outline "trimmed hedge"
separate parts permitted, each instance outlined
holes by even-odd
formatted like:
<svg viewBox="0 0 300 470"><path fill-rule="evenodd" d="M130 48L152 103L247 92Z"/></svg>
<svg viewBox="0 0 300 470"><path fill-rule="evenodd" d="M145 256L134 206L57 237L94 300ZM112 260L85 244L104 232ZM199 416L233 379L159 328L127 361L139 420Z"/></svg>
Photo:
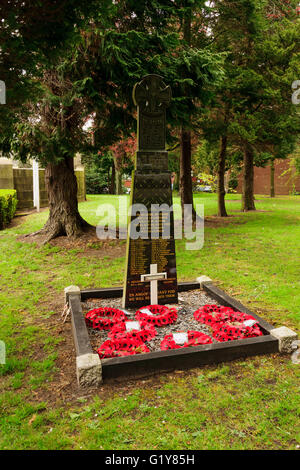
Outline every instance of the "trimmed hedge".
<svg viewBox="0 0 300 470"><path fill-rule="evenodd" d="M16 190L10 189L0 189L0 230L4 229L10 222L14 216L16 210L17 204Z"/></svg>

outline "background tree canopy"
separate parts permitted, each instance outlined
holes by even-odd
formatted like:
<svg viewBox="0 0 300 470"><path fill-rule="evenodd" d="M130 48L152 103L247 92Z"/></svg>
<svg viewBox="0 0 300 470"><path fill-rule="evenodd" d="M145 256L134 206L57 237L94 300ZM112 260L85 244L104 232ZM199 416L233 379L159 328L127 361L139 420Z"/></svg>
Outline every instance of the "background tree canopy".
<svg viewBox="0 0 300 470"><path fill-rule="evenodd" d="M0 148L5 155L13 155L25 162L29 158L37 159L45 166L50 208L49 219L43 229L47 240L58 235L78 236L88 226L79 214L77 204L77 185L73 167L73 157L79 151L88 162L90 176L100 169L111 191L121 192L121 175L130 168L132 151L127 147L128 139L134 138L136 112L131 96L133 85L147 73L159 73L172 88L173 99L168 114L168 144L174 153L172 168L180 170L179 186L182 204L193 203L191 169L196 154L199 168L205 159L218 176L219 215L226 215L224 177L227 168L244 165L243 210L254 209L253 186L253 164L263 165L275 158L286 158L293 150L299 138L299 122L297 110L290 100L291 86L299 71L299 18L296 11L297 1L278 2L251 0L205 2L200 0L155 1L84 1L74 0L67 2L33 0L25 2L15 0L0 6L0 78L7 83L7 106L0 106ZM192 150L198 148L192 160Z"/></svg>

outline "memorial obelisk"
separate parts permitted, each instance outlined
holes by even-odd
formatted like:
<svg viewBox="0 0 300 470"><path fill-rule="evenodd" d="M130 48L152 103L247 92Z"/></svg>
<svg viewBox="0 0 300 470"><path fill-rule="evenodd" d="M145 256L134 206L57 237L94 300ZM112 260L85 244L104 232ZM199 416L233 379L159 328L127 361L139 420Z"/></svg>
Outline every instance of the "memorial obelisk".
<svg viewBox="0 0 300 470"><path fill-rule="evenodd" d="M171 101L171 88L165 84L159 75L148 75L135 85L133 92L133 99L138 111L138 145L132 181L130 206L131 212L129 219L126 261L126 272L123 299L123 308L136 308L150 304L153 298L161 305L178 302L176 262L174 232L174 217L172 205L171 175L168 169L168 153L165 149L166 131L166 109ZM136 224L131 223L139 220L140 237L136 237ZM137 207L142 209L137 212Z"/></svg>

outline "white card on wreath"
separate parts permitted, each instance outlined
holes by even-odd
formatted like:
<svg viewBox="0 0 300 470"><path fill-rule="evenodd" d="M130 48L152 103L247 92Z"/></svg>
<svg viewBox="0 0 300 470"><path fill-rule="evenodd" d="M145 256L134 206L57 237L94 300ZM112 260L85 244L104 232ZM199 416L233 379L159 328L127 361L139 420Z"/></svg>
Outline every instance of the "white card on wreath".
<svg viewBox="0 0 300 470"><path fill-rule="evenodd" d="M127 332L131 332L133 330L141 330L140 323L137 321L127 321L129 322L125 322L125 327Z"/></svg>
<svg viewBox="0 0 300 470"><path fill-rule="evenodd" d="M180 332L176 333L173 333L173 338L176 344L179 345L183 345L184 343L188 342L188 334L185 332Z"/></svg>
<svg viewBox="0 0 300 470"><path fill-rule="evenodd" d="M247 327L251 327L258 322L255 320L251 320L251 319L249 320L245 320L243 323L243 325Z"/></svg>
<svg viewBox="0 0 300 470"><path fill-rule="evenodd" d="M146 308L144 308L140 309L140 312L143 313L153 316L154 315L150 310Z"/></svg>
<svg viewBox="0 0 300 470"><path fill-rule="evenodd" d="M120 309L120 311L122 311L125 315L130 316L131 316L131 313L128 311L124 309Z"/></svg>

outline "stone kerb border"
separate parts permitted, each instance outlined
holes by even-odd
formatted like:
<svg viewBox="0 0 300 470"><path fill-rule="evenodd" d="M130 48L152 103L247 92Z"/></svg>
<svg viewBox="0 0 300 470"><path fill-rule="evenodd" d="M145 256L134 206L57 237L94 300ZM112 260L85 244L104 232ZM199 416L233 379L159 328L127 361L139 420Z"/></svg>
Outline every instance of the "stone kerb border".
<svg viewBox="0 0 300 470"><path fill-rule="evenodd" d="M296 333L290 329L284 326L274 329L273 328L270 332L271 335L278 339L279 343L279 351L282 353L292 353L294 350L292 343L298 339L297 333Z"/></svg>
<svg viewBox="0 0 300 470"><path fill-rule="evenodd" d="M98 354L93 353L80 302L90 298L109 298L122 297L123 289L119 287L113 288L92 289L82 290L75 286L71 286L65 289L65 296L71 310L72 329L76 353L76 369L79 386L97 386L104 380L115 379L123 377L135 377L144 376L175 369L184 369L219 363L250 356L280 352L290 352L289 346L297 337L296 333L284 327L274 329L274 327L213 284L210 278L201 276L197 281L178 283L178 291L180 292L202 288L209 295L221 304L246 313L256 318L264 332L264 336L198 346L173 350L152 352L138 355L104 359L100 360Z"/></svg>
<svg viewBox="0 0 300 470"><path fill-rule="evenodd" d="M84 319L81 304L81 293L79 287L75 286L69 286L64 290L65 296L65 302L68 303L71 311L71 319L73 336L76 352L76 371L78 384L83 387L94 386L98 386L102 381L102 371L101 362L98 354L95 354L92 349Z"/></svg>

